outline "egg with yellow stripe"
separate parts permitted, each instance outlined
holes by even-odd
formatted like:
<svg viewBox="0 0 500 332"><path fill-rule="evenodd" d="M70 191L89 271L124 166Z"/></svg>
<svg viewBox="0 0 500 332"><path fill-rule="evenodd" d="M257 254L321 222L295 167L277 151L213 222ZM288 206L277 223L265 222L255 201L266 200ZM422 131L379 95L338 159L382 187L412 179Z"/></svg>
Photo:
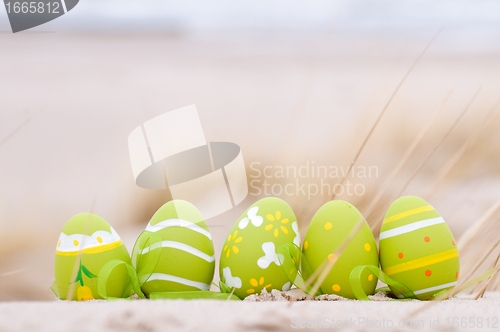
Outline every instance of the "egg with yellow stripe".
<svg viewBox="0 0 500 332"><path fill-rule="evenodd" d="M440 292L453 288L457 283L460 267L458 251L454 237L444 220L436 210L423 199L413 196L406 196L398 199L391 205L387 212L382 225L379 241L380 251L380 258L382 269L389 277L404 284L411 289L418 299L425 300ZM400 296L399 290L391 288L396 295Z"/></svg>
<svg viewBox="0 0 500 332"><path fill-rule="evenodd" d="M378 267L379 261L376 243L373 234L361 213L350 203L339 200L334 200L323 205L312 218L304 239L303 252L312 270L317 270L327 259L335 263L332 269L320 287L323 294L334 294L355 300L350 284L349 278L353 269L360 265L373 265ZM378 280L369 270L365 269L361 275L362 287L366 294L373 294ZM352 238L339 257L335 257L335 252L359 222L363 223L360 231Z"/></svg>
<svg viewBox="0 0 500 332"><path fill-rule="evenodd" d="M146 227L146 231L156 233L161 238L161 242L147 245L139 250L141 256L138 270L142 270L143 264L149 264L151 260L155 260L155 268L147 276L147 281L143 280L140 274L139 279L143 293L147 296L154 292L169 292L209 290L214 275L215 265L214 247L208 227L202 215L194 205L184 200L173 200L165 204L155 213ZM160 251L158 256L156 251Z"/></svg>
<svg viewBox="0 0 500 332"><path fill-rule="evenodd" d="M118 259L130 264L130 256L120 237L116 232L103 218L91 213L81 213L70 218L64 226L57 243L54 265L55 282L52 287L55 294L63 300L70 298L74 300L81 300L102 299L97 292L97 275L105 264L114 259ZM131 295L124 293L130 282L125 264L114 269L110 275L106 286L108 297L125 297Z"/></svg>

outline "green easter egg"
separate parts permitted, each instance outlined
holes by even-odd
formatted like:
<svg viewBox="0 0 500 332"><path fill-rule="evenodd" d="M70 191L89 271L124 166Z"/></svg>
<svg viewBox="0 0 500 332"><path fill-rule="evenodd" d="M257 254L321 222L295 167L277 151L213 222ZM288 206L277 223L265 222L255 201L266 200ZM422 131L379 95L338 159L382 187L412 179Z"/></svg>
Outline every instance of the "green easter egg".
<svg viewBox="0 0 500 332"><path fill-rule="evenodd" d="M334 200L323 205L314 215L306 233L303 246L303 252L313 272L327 259L336 263L321 285L321 291L326 294L334 294L351 299L355 298L350 286L349 278L352 270L356 267L362 265L374 265L378 267L379 261L375 239L368 225L360 212L352 205L344 201ZM373 294L377 283L377 278L366 268L361 277L363 288L366 294ZM364 224L360 231L356 234L338 257L335 256L334 252L348 236L361 219Z"/></svg>
<svg viewBox="0 0 500 332"><path fill-rule="evenodd" d="M411 289L418 299L424 300L432 297L436 293L453 288L457 282L460 268L458 251L455 240L446 223L436 210L423 199L413 196L406 196L398 199L392 204L387 212L381 229L380 240L380 258L383 271L393 279L402 283ZM398 290L392 289L396 295L400 295Z"/></svg>
<svg viewBox="0 0 500 332"><path fill-rule="evenodd" d="M202 215L194 205L186 201L180 200L174 200L165 204L155 213L147 226L146 231L155 232L161 236L161 246L151 250L161 250L156 267L147 281L141 287L146 296L153 292L165 292L186 291L209 290L213 278L215 267L214 249L211 235L207 225ZM146 262L149 256L150 246L142 249L143 256L140 262Z"/></svg>
<svg viewBox="0 0 500 332"><path fill-rule="evenodd" d="M87 213L81 213L68 220L59 236L54 263L55 282L59 296L63 301L69 296L74 300L102 299L97 292L97 276L102 267L111 260L118 259L130 264L130 256L120 237L112 227L103 219L95 214ZM125 296L124 292L130 281L125 265L121 265L112 271L108 280L107 289L108 296L117 297ZM72 296L67 293L72 292Z"/></svg>
<svg viewBox="0 0 500 332"><path fill-rule="evenodd" d="M219 270L220 278L230 289L235 288L234 294L242 299L251 294L259 294L264 287L269 293L272 289L287 290L292 286L280 265L277 254L277 249L284 244L293 242L300 247L300 236L298 226L294 212L286 202L278 198L272 197L267 197L256 202L246 210L233 226L228 235L222 249Z"/></svg>

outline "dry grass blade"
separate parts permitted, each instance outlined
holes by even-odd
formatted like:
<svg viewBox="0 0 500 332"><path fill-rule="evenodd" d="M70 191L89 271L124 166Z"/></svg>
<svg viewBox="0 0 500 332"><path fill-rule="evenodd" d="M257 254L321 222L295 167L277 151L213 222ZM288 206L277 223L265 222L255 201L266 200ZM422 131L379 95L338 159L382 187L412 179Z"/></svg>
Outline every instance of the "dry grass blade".
<svg viewBox="0 0 500 332"><path fill-rule="evenodd" d="M17 274L23 272L24 270L25 269L21 269L17 270L6 272L0 274L0 277L4 277Z"/></svg>
<svg viewBox="0 0 500 332"><path fill-rule="evenodd" d="M411 155L437 117L438 114L443 110L445 105L449 99L451 95L452 91L449 92L433 113L431 117L425 125L419 132L397 164L378 191L366 211L364 215L368 218L371 214L381 198L394 178L399 172L408 159ZM377 221L371 225L372 231L379 226Z"/></svg>
<svg viewBox="0 0 500 332"><path fill-rule="evenodd" d="M306 293L307 293L307 289L314 281L320 274L325 268L328 262L328 260L325 260L313 273L305 282L303 288L300 289Z"/></svg>
<svg viewBox="0 0 500 332"><path fill-rule="evenodd" d="M457 215L459 215L461 207L463 207L471 197L474 197L486 180L484 179L478 178L480 179L473 179L472 181L473 185L471 187L467 188L466 189L465 193L461 198L457 199L455 203L454 202L453 207L451 210L452 212L448 217L449 220L453 220L455 219Z"/></svg>
<svg viewBox="0 0 500 332"><path fill-rule="evenodd" d="M43 109L42 109L37 112L34 113L30 116L24 121L12 132L0 142L0 147L2 146L13 137L21 130L35 117L42 112Z"/></svg>
<svg viewBox="0 0 500 332"><path fill-rule="evenodd" d="M493 291L496 291L500 284L500 278L497 278L496 282L495 283L492 288Z"/></svg>
<svg viewBox="0 0 500 332"><path fill-rule="evenodd" d="M476 295L473 300L477 300L478 298L483 296L487 288L494 279L494 278L499 271L500 269L500 265L498 265L499 260L500 258L500 254L499 254L493 266L495 268L495 272L493 274L488 280L485 284Z"/></svg>
<svg viewBox="0 0 500 332"><path fill-rule="evenodd" d="M424 301L425 304L424 304L419 308L411 312L406 318L406 320L410 320L420 313L430 308L441 301L452 297L461 291L459 290L458 286L456 286L451 289L450 289L445 292L441 293L433 298L429 301ZM490 271L486 271L487 274Z"/></svg>
<svg viewBox="0 0 500 332"><path fill-rule="evenodd" d="M234 292L236 288L234 286L229 296L226 301L230 301L232 296L233 296Z"/></svg>
<svg viewBox="0 0 500 332"><path fill-rule="evenodd" d="M471 279L469 282L464 285L462 285L459 287L455 286L453 289L448 291L447 294L449 295L445 296L450 298L467 289L470 287L478 284L492 275L495 269L493 268L494 269L487 270Z"/></svg>
<svg viewBox="0 0 500 332"><path fill-rule="evenodd" d="M395 197L399 197L409 185L420 171L426 164L427 162L442 144L461 120L472 104L481 90L481 86L473 96L469 103L466 107L460 114L455 121L442 138L425 157L404 185L400 191Z"/></svg>
<svg viewBox="0 0 500 332"><path fill-rule="evenodd" d="M466 230L458 240L458 246L463 250L469 247L473 240L477 237L484 226L491 218L494 214L500 207L500 198L493 206L488 209L484 215L470 227Z"/></svg>
<svg viewBox="0 0 500 332"><path fill-rule="evenodd" d="M495 115L498 108L498 102L495 107L489 112L483 121L480 125L467 140L463 145L448 162L442 169L438 176L434 184L429 187L423 196L427 200L435 191L437 187L441 184L444 179L453 168L458 162L468 149L474 144Z"/></svg>
<svg viewBox="0 0 500 332"><path fill-rule="evenodd" d="M326 267L330 261L329 260L325 260L313 273L305 282L302 290L306 293L306 290L314 281L321 273ZM338 257L339 257L340 254L344 247L344 244L348 244L347 242L351 240L359 230L361 228L360 224L362 225L362 223L358 223L359 224L355 227L359 227L358 229L354 228L348 236L341 244L336 250L336 251L331 253Z"/></svg>
<svg viewBox="0 0 500 332"><path fill-rule="evenodd" d="M481 89L481 86L476 92L471 100L467 106L462 112L446 133L443 137L433 148L422 161L406 182L398 193L394 197L391 201L402 195L402 194L417 175L427 162L441 145L453 130L465 114L470 107L473 102ZM383 215L382 217L377 218L373 224L372 223L371 229L374 230L383 222Z"/></svg>
<svg viewBox="0 0 500 332"><path fill-rule="evenodd" d="M498 240L491 248L485 256L484 254L481 260L477 262L473 269L471 269L467 275L463 278L459 278L463 280L458 286L457 284L457 288L462 285L469 281L472 276L477 270L484 262L494 250L500 243L500 240Z"/></svg>
<svg viewBox="0 0 500 332"><path fill-rule="evenodd" d="M471 286L475 285L483 280L489 276L491 279L498 270L495 272L492 268L482 273L471 280L466 284L458 285L447 291L442 293L435 297L430 301L425 302L425 305L424 305L410 313L406 318L408 320L412 319L418 314L430 308L437 303L448 298L452 297Z"/></svg>
<svg viewBox="0 0 500 332"><path fill-rule="evenodd" d="M72 275L70 280L75 280L77 276L80 262L81 258L81 256L83 253L83 249L79 250L75 260L75 264L73 268ZM87 234L89 229L90 223L91 218L92 218L91 214L93 214L95 210L96 200L97 202L97 197L94 197L91 204L90 212L89 217L86 222L84 234ZM74 293L76 283L71 283L68 292L66 301L72 301L72 300ZM85 237L84 240L80 244L80 248L84 248L85 244Z"/></svg>
<svg viewBox="0 0 500 332"><path fill-rule="evenodd" d="M337 257L337 260L333 260L331 261L327 259L323 269L318 268L312 276L305 282L304 288L308 289L307 288L316 278L320 274L318 279L313 286L306 299L309 300L313 299L316 293L319 289L321 285L328 275L343 251L351 241L355 237L365 224L365 220L361 217L354 227L348 235L334 252L334 257Z"/></svg>
<svg viewBox="0 0 500 332"><path fill-rule="evenodd" d="M351 171L360 155L364 149L366 145L378 124L399 90L410 74L416 66L431 45L444 28L443 27L436 33L412 65L399 83L378 117L356 154L353 160L349 166L347 171L339 183L340 186L343 186L344 182ZM334 200L336 196L335 190L330 200Z"/></svg>

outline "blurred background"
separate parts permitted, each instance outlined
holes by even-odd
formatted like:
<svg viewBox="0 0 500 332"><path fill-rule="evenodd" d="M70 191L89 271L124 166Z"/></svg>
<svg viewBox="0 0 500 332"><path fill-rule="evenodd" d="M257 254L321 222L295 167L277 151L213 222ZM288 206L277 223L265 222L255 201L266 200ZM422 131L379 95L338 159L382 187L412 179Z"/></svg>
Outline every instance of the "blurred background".
<svg viewBox="0 0 500 332"><path fill-rule="evenodd" d="M437 32L444 27L399 90L361 154L356 165L378 168L377 177L348 179L365 187L363 194L337 196L354 204L364 213L415 138L439 107L438 115L366 219L375 224L428 155L428 160L402 194L423 195L441 213L457 238L499 200L500 181L500 117L494 112L500 103L500 3L496 1L298 1L209 1L193 0L171 1L82 0L71 12L49 23L12 35L5 10L0 11L0 300L54 300L52 292L54 248L64 223L74 214L89 211L95 199L95 213L107 220L123 238L129 250L156 210L171 198L168 191L142 189L135 185L129 160L127 137L136 126L162 113L195 103L208 141L230 141L241 146L249 178L256 175L249 166L256 161L262 166L301 166L307 164L347 167L404 75ZM218 258L224 238L237 218L261 196L250 195L234 209L208 220ZM330 199L330 195L281 195L295 210L303 237L314 212ZM478 88L482 87L466 114L448 136L448 131L471 100ZM323 179L333 186L341 178ZM297 179L270 179L285 184ZM302 183L319 183L317 179L301 179ZM458 156L457 162L447 168L447 163Z"/></svg>

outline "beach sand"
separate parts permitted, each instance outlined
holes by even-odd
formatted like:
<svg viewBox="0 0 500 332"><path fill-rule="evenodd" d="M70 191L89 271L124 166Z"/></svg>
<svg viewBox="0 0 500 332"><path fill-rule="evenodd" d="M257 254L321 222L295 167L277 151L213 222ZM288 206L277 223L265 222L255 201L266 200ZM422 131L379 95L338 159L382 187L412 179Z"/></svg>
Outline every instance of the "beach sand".
<svg viewBox="0 0 500 332"><path fill-rule="evenodd" d="M285 331L308 330L313 326L331 329L333 324L335 328L354 331L379 330L433 330L437 331L454 330L468 330L482 321L481 331L495 331L499 329L500 292L489 292L481 299L474 301L467 297L456 298L436 303L416 301L364 302L347 300L326 302L314 301L286 302L267 302L195 300L131 300L75 302L58 301L48 302L20 302L0 303L0 325L2 331L48 331L52 332L75 331L142 331L146 332L163 331L226 331L230 332L247 331Z"/></svg>

